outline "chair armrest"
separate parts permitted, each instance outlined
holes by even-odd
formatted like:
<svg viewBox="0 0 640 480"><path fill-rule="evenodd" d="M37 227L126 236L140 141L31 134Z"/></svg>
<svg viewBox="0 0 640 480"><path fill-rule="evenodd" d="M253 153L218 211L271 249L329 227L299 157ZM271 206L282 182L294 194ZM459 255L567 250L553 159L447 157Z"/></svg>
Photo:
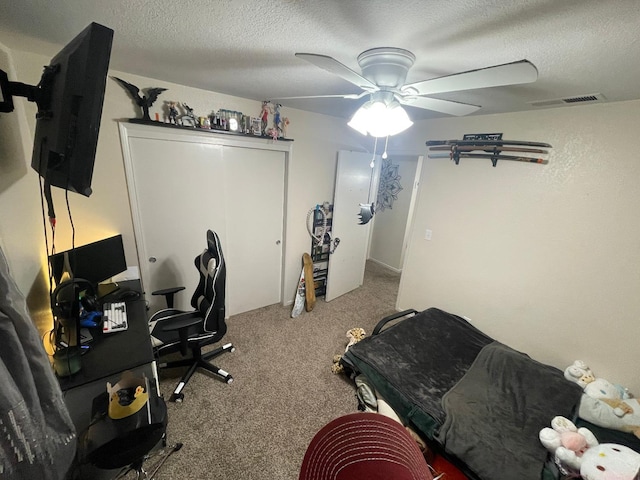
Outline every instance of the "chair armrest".
<svg viewBox="0 0 640 480"><path fill-rule="evenodd" d="M173 308L174 304L174 294L185 289L184 285L183 286L175 287L157 290L152 292L152 295L163 295L167 304L167 308Z"/></svg>
<svg viewBox="0 0 640 480"><path fill-rule="evenodd" d="M388 322L395 320L402 317L415 315L419 312L414 309L409 309L403 311L392 314L381 319L375 327L373 331L372 336L378 334Z"/></svg>
<svg viewBox="0 0 640 480"><path fill-rule="evenodd" d="M184 312L176 315L172 315L170 319L167 319L163 322L167 324L162 326L162 331L174 331L184 329L198 324L202 322L202 317L200 312Z"/></svg>

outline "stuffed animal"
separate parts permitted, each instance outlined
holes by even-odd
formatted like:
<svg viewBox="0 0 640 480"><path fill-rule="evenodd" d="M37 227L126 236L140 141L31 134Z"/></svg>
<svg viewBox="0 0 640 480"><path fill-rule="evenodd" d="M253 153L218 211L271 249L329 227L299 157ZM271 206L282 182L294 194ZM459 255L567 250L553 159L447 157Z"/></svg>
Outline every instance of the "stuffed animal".
<svg viewBox="0 0 640 480"><path fill-rule="evenodd" d="M614 444L600 444L590 430L584 427L578 428L569 420L564 417L558 416L551 421L552 428L543 428L539 435L541 443L555 456L556 463L563 469L565 474L578 473L585 480L635 480L640 470L640 454L625 446Z"/></svg>
<svg viewBox="0 0 640 480"><path fill-rule="evenodd" d="M556 463L571 465L575 464L580 457L587 451L587 449L598 444L597 440L590 430L583 427L578 429L575 424L566 418L561 416L555 416L551 422L551 428L547 427L543 428L538 435L541 442L549 451L555 455Z"/></svg>
<svg viewBox="0 0 640 480"><path fill-rule="evenodd" d="M628 390L618 385L613 384L602 378L596 378L592 371L583 361L578 360L565 369L564 376L569 380L581 386L584 390L579 409L579 416L592 423L600 426L633 433L640 439L640 403L629 394Z"/></svg>
<svg viewBox="0 0 640 480"><path fill-rule="evenodd" d="M640 473L640 453L622 445L606 443L598 445L591 448L585 452L581 459L580 466L580 474L584 480L637 480Z"/></svg>
<svg viewBox="0 0 640 480"><path fill-rule="evenodd" d="M358 328L353 328L347 331L346 335L348 340L348 343L345 349L345 352L354 344L360 341L366 334L364 329L357 327ZM333 364L331 369L333 373L338 374L344 372L344 367L340 363L342 356L341 354L336 354L333 358Z"/></svg>

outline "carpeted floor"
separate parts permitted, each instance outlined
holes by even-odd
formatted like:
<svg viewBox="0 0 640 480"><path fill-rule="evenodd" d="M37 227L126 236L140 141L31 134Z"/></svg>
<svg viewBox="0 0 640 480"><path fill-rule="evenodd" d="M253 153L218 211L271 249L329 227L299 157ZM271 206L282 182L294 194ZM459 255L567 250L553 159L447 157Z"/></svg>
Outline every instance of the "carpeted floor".
<svg viewBox="0 0 640 480"><path fill-rule="evenodd" d="M222 343L232 342L237 350L218 357L215 363L232 374L235 381L228 385L203 373L196 373L184 390L185 398L182 404L169 403L169 443L182 442L184 447L168 459L157 478L162 479L209 479L296 480L308 444L319 429L334 418L355 411L357 406L352 385L344 375L336 375L331 372L333 354L343 352L347 342L346 331L354 327L363 327L368 335L381 318L394 312L400 276L369 261L363 286L328 303L321 297L312 312L305 312L295 319L290 318L291 307L274 305L232 317L227 321L228 331ZM182 371L175 370L161 372L161 390L167 399Z"/></svg>

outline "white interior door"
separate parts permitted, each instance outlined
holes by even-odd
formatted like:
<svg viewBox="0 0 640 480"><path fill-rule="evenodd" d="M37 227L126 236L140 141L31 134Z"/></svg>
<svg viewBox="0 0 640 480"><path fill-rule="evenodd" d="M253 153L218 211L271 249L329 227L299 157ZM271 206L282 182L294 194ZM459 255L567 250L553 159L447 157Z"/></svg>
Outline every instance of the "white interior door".
<svg viewBox="0 0 640 480"><path fill-rule="evenodd" d="M285 155L283 152L231 147L224 147L223 154L225 169L225 193L228 217L227 226L227 247L225 255L227 262L227 304L231 315L278 303L281 299L282 281Z"/></svg>
<svg viewBox="0 0 640 480"><path fill-rule="evenodd" d="M332 235L333 240L339 239L339 243L333 254L330 255L327 278L326 301L330 301L362 285L363 280L371 229L371 222L361 225L358 215L360 211L360 203L375 203L375 195L377 191L377 174L380 162L377 158L373 171L370 165L373 154L367 153L344 151L338 151L338 157L333 212Z"/></svg>

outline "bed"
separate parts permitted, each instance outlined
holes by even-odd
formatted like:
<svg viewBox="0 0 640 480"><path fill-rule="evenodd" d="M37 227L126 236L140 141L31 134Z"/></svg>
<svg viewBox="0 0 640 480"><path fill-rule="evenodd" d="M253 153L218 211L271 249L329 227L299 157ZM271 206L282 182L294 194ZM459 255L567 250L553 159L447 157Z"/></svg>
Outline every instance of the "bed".
<svg viewBox="0 0 640 480"><path fill-rule="evenodd" d="M560 370L541 363L495 340L474 327L465 319L435 308L420 312L409 310L384 318L375 328L373 334L354 345L344 354L342 364L355 375L363 374L374 389L394 410L403 421L443 454L454 461L470 478L483 480L544 479L558 478L559 474L538 439L539 430L548 425L554 416L559 415L574 419L582 391L579 386L567 381Z"/></svg>

